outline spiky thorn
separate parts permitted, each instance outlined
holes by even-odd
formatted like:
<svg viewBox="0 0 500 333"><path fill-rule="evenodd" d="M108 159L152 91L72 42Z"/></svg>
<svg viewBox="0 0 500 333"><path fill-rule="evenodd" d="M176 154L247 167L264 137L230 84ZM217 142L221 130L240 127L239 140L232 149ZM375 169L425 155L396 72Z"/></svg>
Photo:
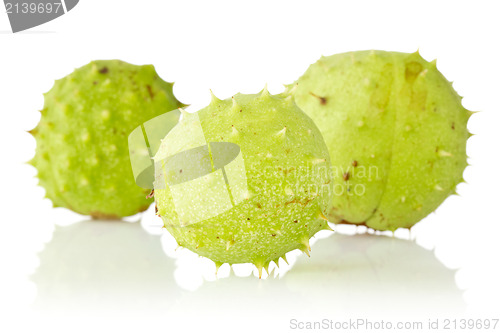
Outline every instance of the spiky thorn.
<svg viewBox="0 0 500 333"><path fill-rule="evenodd" d="M439 149L438 151L438 155L442 157L449 157L453 156L453 154L449 152Z"/></svg>
<svg viewBox="0 0 500 333"><path fill-rule="evenodd" d="M321 210L320 208L318 215L319 218L323 220L328 221L328 220L327 218Z"/></svg>
<svg viewBox="0 0 500 333"><path fill-rule="evenodd" d="M231 114L235 115L235 116L244 111L237 101L237 96L239 94L236 94L236 95L231 97L232 103L230 110Z"/></svg>
<svg viewBox="0 0 500 333"><path fill-rule="evenodd" d="M305 237L302 243L307 249L309 251L311 251L311 246L310 248L309 240L306 238Z"/></svg>
<svg viewBox="0 0 500 333"><path fill-rule="evenodd" d="M263 265L263 267L265 270L268 276L270 276L269 271L269 267L270 261L266 263Z"/></svg>
<svg viewBox="0 0 500 333"><path fill-rule="evenodd" d="M426 69L422 70L418 75L418 76L423 77L425 77L427 75L428 71L427 67Z"/></svg>
<svg viewBox="0 0 500 333"><path fill-rule="evenodd" d="M216 97L211 89L210 88L211 100L210 104L213 105L219 104L221 101L220 99Z"/></svg>
<svg viewBox="0 0 500 333"><path fill-rule="evenodd" d="M431 67L436 68L437 68L437 59L435 59L430 62Z"/></svg>
<svg viewBox="0 0 500 333"><path fill-rule="evenodd" d="M259 279L261 279L262 275L262 268L264 268L260 265L254 265L257 267L259 275Z"/></svg>
<svg viewBox="0 0 500 333"><path fill-rule="evenodd" d="M36 135L38 132L38 126L28 131L27 132L33 136L37 136Z"/></svg>
<svg viewBox="0 0 500 333"><path fill-rule="evenodd" d="M291 88L289 88L295 84L283 84L284 90L281 94L284 96L286 96L290 95L290 92Z"/></svg>
<svg viewBox="0 0 500 333"><path fill-rule="evenodd" d="M226 243L226 251L230 251L229 250L235 243L234 239L230 239L232 240L228 240Z"/></svg>
<svg viewBox="0 0 500 333"><path fill-rule="evenodd" d="M218 272L220 268L223 264L222 262L214 262L215 266L215 276L217 277Z"/></svg>
<svg viewBox="0 0 500 333"><path fill-rule="evenodd" d="M239 132L233 124L232 126L232 131L231 135L233 136L237 136L239 133Z"/></svg>
<svg viewBox="0 0 500 333"><path fill-rule="evenodd" d="M309 257L310 257L310 253L311 249L308 238L303 238L300 242L300 244L299 249Z"/></svg>
<svg viewBox="0 0 500 333"><path fill-rule="evenodd" d="M317 164L326 162L326 158L320 158L315 156L309 155L309 159L313 165L316 165Z"/></svg>
<svg viewBox="0 0 500 333"><path fill-rule="evenodd" d="M470 118L473 114L479 113L481 111L476 111L466 110L468 114L468 117L466 118Z"/></svg>
<svg viewBox="0 0 500 333"><path fill-rule="evenodd" d="M327 230L333 232L334 232L334 229L331 228L328 222L328 220L325 224L324 228L323 229L323 230Z"/></svg>
<svg viewBox="0 0 500 333"><path fill-rule="evenodd" d="M272 260L275 264L278 269L279 269L279 257L277 258L273 260Z"/></svg>
<svg viewBox="0 0 500 333"><path fill-rule="evenodd" d="M306 247L302 246L302 247L298 249L300 250L309 257L310 257L310 253L308 249Z"/></svg>
<svg viewBox="0 0 500 333"><path fill-rule="evenodd" d="M279 258L283 259L286 264L289 265L289 264L286 258L286 254L284 254Z"/></svg>
<svg viewBox="0 0 500 333"><path fill-rule="evenodd" d="M262 275L262 270L264 266L260 261L256 261L255 263L254 261L254 264L258 271L259 275L259 279L261 279Z"/></svg>
<svg viewBox="0 0 500 333"><path fill-rule="evenodd" d="M294 83L296 84L285 85L286 90L285 88L284 94L290 97L291 96L293 95L296 90L298 86L298 83Z"/></svg>
<svg viewBox="0 0 500 333"><path fill-rule="evenodd" d="M321 220L325 221L325 227L322 229L325 230L333 231L333 230L328 223L328 219L319 208L318 216Z"/></svg>
<svg viewBox="0 0 500 333"><path fill-rule="evenodd" d="M270 94L267 87L267 83L266 83L263 89L260 93L260 99L266 99L270 97Z"/></svg>
<svg viewBox="0 0 500 333"><path fill-rule="evenodd" d="M234 96L231 97L232 101L232 107L235 108L238 106L238 105Z"/></svg>
<svg viewBox="0 0 500 333"><path fill-rule="evenodd" d="M295 104L295 101L293 95L289 95L284 98L284 99L286 103L290 106Z"/></svg>
<svg viewBox="0 0 500 333"><path fill-rule="evenodd" d="M275 267L272 267L269 272L269 274L268 278L274 278L274 274L275 275L274 273L276 269ZM279 274L279 272L275 273L277 274Z"/></svg>
<svg viewBox="0 0 500 333"><path fill-rule="evenodd" d="M253 261L254 266L257 268L257 269L259 273L259 279L261 279L262 275L262 271L263 269L269 274L268 270L270 261L265 261L265 259L261 257L260 257Z"/></svg>
<svg viewBox="0 0 500 333"><path fill-rule="evenodd" d="M285 138L286 136L287 127L285 125L284 128L276 133L275 136L279 138Z"/></svg>

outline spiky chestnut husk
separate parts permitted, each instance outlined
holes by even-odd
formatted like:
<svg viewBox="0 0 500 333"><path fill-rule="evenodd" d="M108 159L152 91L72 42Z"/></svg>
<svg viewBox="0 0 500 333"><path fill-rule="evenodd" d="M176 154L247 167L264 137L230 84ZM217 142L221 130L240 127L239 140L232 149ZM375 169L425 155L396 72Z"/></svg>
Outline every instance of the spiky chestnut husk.
<svg viewBox="0 0 500 333"><path fill-rule="evenodd" d="M322 58L308 68L304 75L297 80L293 95L297 104L316 122L324 137L330 152L335 187L332 206L327 215L330 220L337 223L363 224L376 230L394 230L400 227L409 228L434 210L451 194L455 193L456 185L463 180L462 174L467 164L466 141L470 135L467 129L467 121L472 113L461 106L461 98L436 67L436 62L427 62L417 52L412 54L380 51L356 51Z"/></svg>
<svg viewBox="0 0 500 333"><path fill-rule="evenodd" d="M130 132L145 121L176 108L184 106L173 95L172 84L164 81L159 77L152 65L137 66L118 60L100 60L91 62L56 82L50 91L45 94L44 106L38 126L29 132L37 139L36 155L31 162L38 170L39 184L45 188L47 197L52 200L55 207L64 207L85 215L90 215L94 218L118 218L135 214L148 208L153 199L146 199L147 191L135 185L128 153L127 138Z"/></svg>
<svg viewBox="0 0 500 333"><path fill-rule="evenodd" d="M212 259L218 268L222 263L252 263L258 268L260 277L263 268L267 271L270 261L277 263L280 257L284 258L287 252L299 249L309 254L309 239L320 230L331 230L324 216L331 197L331 183L328 170L330 164L328 150L319 131L311 119L300 110L289 95L271 95L265 88L261 93L252 95L237 94L232 99L220 100L213 95L210 105L194 114L184 113L181 122L165 137L155 158L157 165L168 156L200 146L199 136L194 134L196 128L201 127L204 135L203 141L211 144L223 142L237 144L241 150L242 164L237 169L226 167L226 185L235 203L231 208L220 214L195 223L179 217L171 186L161 187L165 181L167 172L156 179L154 194L158 212L162 218L165 226L180 245L202 256ZM224 185L216 189L215 173L221 170L214 169L215 162L213 150L210 157L212 161L211 176L215 178L200 181L191 191L183 195L181 204L189 203L189 210L208 214L222 205L222 200L210 200L226 190ZM190 158L185 167L203 169L202 162ZM241 182L230 180L237 172L242 172L245 181ZM182 165L173 172L182 174Z"/></svg>

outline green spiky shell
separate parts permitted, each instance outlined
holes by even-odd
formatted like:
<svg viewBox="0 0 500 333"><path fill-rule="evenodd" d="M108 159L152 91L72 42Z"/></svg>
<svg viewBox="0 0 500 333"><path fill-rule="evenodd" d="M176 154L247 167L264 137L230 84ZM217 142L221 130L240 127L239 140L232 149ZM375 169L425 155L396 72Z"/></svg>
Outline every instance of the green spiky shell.
<svg viewBox="0 0 500 333"><path fill-rule="evenodd" d="M455 192L456 185L462 181L462 173L467 164L466 157L466 142L469 136L467 122L471 113L461 106L461 98L438 70L435 62L427 62L417 52L412 54L380 51L359 51L324 57L311 66L299 80L294 92L296 103L316 122L324 137L331 155L335 186L332 207L328 214L329 220L338 223L363 224L376 230L394 230L400 227L409 228L434 210L451 194Z"/></svg>
<svg viewBox="0 0 500 333"><path fill-rule="evenodd" d="M329 175L326 171L329 165L329 154L321 134L311 119L299 109L289 95L270 95L265 88L260 94L252 95L237 94L232 99L220 100L214 96L210 105L194 114L185 113L181 121L164 140L155 158L156 163L162 159L169 148L178 147L179 152L199 144L193 142L195 135L173 135L180 127L192 128L192 119L197 116L204 132L206 142L229 142L239 146L243 157L247 186L243 201L223 213L200 222L186 225L179 219L169 186L163 189L155 187L155 197L158 213L164 221L164 225L180 245L202 256L212 259L217 264L254 263L261 273L263 268L267 269L270 261L276 262L288 252L295 249L309 252L309 239L320 230L329 228L324 216L331 196ZM194 190L183 197L184 202L196 202L206 194ZM196 211L216 209L217 203L202 205L193 203L189 208ZM229 183L229 191L235 191L239 188ZM196 161L190 160L190 165L195 166Z"/></svg>
<svg viewBox="0 0 500 333"><path fill-rule="evenodd" d="M36 154L31 163L37 168L40 185L45 188L47 197L52 200L55 207L66 207L78 213L98 218L118 218L135 214L148 208L153 199L146 199L147 191L135 185L128 153L127 138L132 130L147 120L183 105L174 98L171 84L160 79L152 65L137 66L117 60L101 60L91 62L56 82L50 91L45 94L44 108L41 112L41 119L37 127L31 131L37 141Z"/></svg>

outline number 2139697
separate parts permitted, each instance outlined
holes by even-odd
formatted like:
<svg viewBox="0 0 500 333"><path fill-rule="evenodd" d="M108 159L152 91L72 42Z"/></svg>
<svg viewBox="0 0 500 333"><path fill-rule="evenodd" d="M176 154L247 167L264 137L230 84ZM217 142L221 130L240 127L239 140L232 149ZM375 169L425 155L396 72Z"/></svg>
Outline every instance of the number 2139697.
<svg viewBox="0 0 500 333"><path fill-rule="evenodd" d="M43 12L48 14L53 13L58 13L63 10L61 2L47 3L26 3L28 2L22 3L11 3L7 2L5 5L7 14L25 14L32 13L30 14L38 13L42 14Z"/></svg>

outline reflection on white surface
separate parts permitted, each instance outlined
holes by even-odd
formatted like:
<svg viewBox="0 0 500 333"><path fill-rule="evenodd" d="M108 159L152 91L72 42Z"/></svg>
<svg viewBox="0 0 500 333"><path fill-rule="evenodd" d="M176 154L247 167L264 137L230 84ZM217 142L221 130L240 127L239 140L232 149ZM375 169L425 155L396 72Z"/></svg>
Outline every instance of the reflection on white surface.
<svg viewBox="0 0 500 333"><path fill-rule="evenodd" d="M36 310L62 313L99 313L108 314L128 312L155 314L166 311L180 292L174 282L173 276L174 262L164 255L158 237L148 234L139 224L120 221L84 221L67 226L56 226L52 239L39 254L40 265L31 278L37 285L37 295L34 306Z"/></svg>
<svg viewBox="0 0 500 333"><path fill-rule="evenodd" d="M283 279L289 289L304 295L310 302L319 299L325 299L323 306L327 305L329 310L335 313L354 314L371 314L378 315L396 313L416 315L460 314L466 309L462 294L455 284L455 271L449 269L436 259L434 253L421 247L412 241L385 236L368 234L346 235L336 233L330 237L316 242L311 258L301 257L293 268Z"/></svg>
<svg viewBox="0 0 500 333"><path fill-rule="evenodd" d="M328 318L335 317L352 318L368 316L391 316L395 314L412 317L421 317L443 315L460 316L466 308L461 292L456 286L454 277L455 271L449 269L436 259L433 252L421 247L412 241L379 235L361 234L351 236L336 233L325 239L320 239L314 244L310 258L303 255L299 256L292 268L279 279L273 276L261 281L252 276L246 277L237 277L233 274L214 282L206 282L195 291L185 295L178 303L177 309L184 309L188 307L193 311L208 316L215 316L219 313L234 313L233 320L243 320L248 316L253 317L288 320L292 318ZM244 309L244 312L234 311Z"/></svg>
<svg viewBox="0 0 500 333"><path fill-rule="evenodd" d="M171 320L179 320L194 315L220 320L236 321L251 317L274 322L279 318L281 323L292 318L343 317L392 315L397 314L413 316L461 315L465 307L461 292L455 284L455 271L449 269L436 259L434 253L421 247L412 241L379 235L362 234L348 235L336 233L315 243L310 258L300 255L290 269L282 270L279 275L260 280L248 273L246 277L236 276L232 270L224 278L214 279L214 265L204 258L200 261L192 260L193 254L186 250L179 252L175 261L162 251L160 237L148 234L139 223L87 221L63 227L57 226L52 240L40 254L40 266L32 277L37 286L35 309L60 313L95 313L106 314L132 311L142 316L161 314Z"/></svg>

